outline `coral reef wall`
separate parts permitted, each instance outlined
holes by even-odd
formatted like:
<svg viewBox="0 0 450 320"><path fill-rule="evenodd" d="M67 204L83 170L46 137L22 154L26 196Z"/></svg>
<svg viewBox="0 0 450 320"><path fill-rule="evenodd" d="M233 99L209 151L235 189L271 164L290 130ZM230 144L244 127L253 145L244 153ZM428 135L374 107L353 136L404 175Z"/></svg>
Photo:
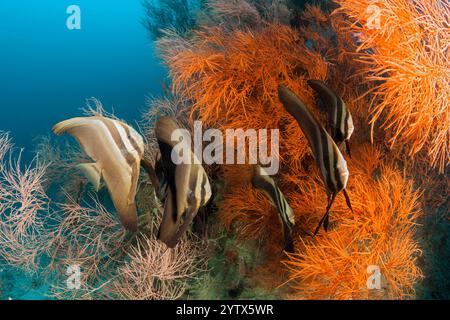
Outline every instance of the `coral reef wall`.
<svg viewBox="0 0 450 320"><path fill-rule="evenodd" d="M403 164L393 160L397 158L385 143L396 141L407 123L409 128L427 127L441 132L424 135L419 129L401 134L402 138L414 142L405 154L417 153L424 144L413 139L427 139L435 144L426 144L438 152L430 153L432 165L445 163L448 149L448 102L447 96L448 75L442 60L429 65L439 74L423 72L424 82L416 79L400 65L390 76L385 66L373 69L367 59L381 63L374 48L367 43L371 38L349 23L348 13L363 12L363 1L338 1L343 6L331 13L313 5L307 5L294 27L269 18L256 9L250 1L241 1L230 10L225 10L221 1L210 1L209 6L218 8L227 23L220 27L203 21L191 35L183 37L172 32L158 41L160 56L169 68L174 96L192 105L191 120L200 119L209 126L223 130L241 128L245 129L280 128L280 152L281 166L277 181L295 212L295 253L286 256L282 249L280 226L274 209L265 196L250 185L251 170L250 166L224 165L219 169L225 185L218 206L219 218L225 228L242 241L257 240L270 257L255 276L268 286L274 288L286 282L291 288L289 296L295 298L357 299L362 298L410 298L414 296L414 284L423 276L416 263L421 251L415 238L416 220L421 214L421 194L411 177L403 173ZM309 79L319 79L328 83L346 101L355 121L355 132L351 142L355 155L348 161L350 174L348 189L354 208L354 214L347 210L343 197L339 197L332 210L333 230L311 239L302 230L313 230L325 210L326 194L310 155L306 139L294 119L285 112L276 95L279 83L289 87L321 117L313 92L305 82ZM368 267L378 265L383 276L382 288L374 291L367 289ZM387 116L395 125L386 124L386 130L370 126L388 106L391 111ZM239 12L247 18L250 10L258 24L232 23L237 19L226 19L227 14L238 16ZM440 43L423 44L418 32L416 45L420 46L427 60L429 45L434 51ZM387 25L379 37L389 37L393 25ZM431 25L424 33L443 32L440 25L435 32ZM397 56L383 61L405 61L403 56ZM405 24L417 20L411 17L404 16ZM361 51L373 49L363 60ZM407 80L399 70L410 74L411 83ZM383 46L382 52L397 52ZM363 47L360 39L368 39ZM432 10L432 5L420 8ZM402 41L389 39L393 43Z"/></svg>
<svg viewBox="0 0 450 320"><path fill-rule="evenodd" d="M449 162L450 146L450 86L449 82L450 74L450 24L450 3L444 0L404 1L385 0L381 1L345 1L335 0L340 6L336 13L344 13L347 18L345 28L358 35L359 43L355 57L362 62L361 71L365 76L365 82L377 84L372 88L371 119L372 126L382 125L386 130L389 146L409 157L414 156L421 152L425 154L431 167L437 167L442 173Z"/></svg>

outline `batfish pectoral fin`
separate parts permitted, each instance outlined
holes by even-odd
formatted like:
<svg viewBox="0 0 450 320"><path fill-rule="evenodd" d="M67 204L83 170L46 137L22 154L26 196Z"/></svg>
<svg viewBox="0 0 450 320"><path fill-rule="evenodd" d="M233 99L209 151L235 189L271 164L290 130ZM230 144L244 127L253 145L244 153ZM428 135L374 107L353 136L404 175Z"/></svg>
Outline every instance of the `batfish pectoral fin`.
<svg viewBox="0 0 450 320"><path fill-rule="evenodd" d="M98 192L100 188L100 183L102 174L102 170L99 164L97 163L83 163L85 164L80 164L77 166L83 173L89 181L94 187L95 191Z"/></svg>

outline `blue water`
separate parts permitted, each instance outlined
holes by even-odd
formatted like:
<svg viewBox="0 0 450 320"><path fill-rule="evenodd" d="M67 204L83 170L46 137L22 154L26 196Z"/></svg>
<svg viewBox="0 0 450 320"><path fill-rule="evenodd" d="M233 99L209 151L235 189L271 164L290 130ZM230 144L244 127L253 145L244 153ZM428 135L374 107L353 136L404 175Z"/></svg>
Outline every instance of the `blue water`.
<svg viewBox="0 0 450 320"><path fill-rule="evenodd" d="M161 82L166 74L155 55L153 45L141 23L144 13L140 0L0 0L0 130L10 131L17 146L32 150L33 137L48 133L52 125L63 119L81 114L80 108L84 106L87 98L94 97L100 99L106 109L131 123L138 120L145 107L145 95L160 95ZM66 12L67 7L74 4L81 8L81 30L69 30L66 25L66 21L69 16Z"/></svg>
<svg viewBox="0 0 450 320"><path fill-rule="evenodd" d="M145 108L145 99L147 95L156 96L161 94L161 85L166 73L155 56L154 46L141 22L144 13L140 0L0 0L0 131L10 131L16 146L25 148L24 161L28 163L34 155L33 139L37 136L51 133L51 126L64 119L81 115L81 108L85 106L87 98L95 97L99 99L107 110L132 124L139 120ZM41 299L46 297L47 286L16 270L0 269L0 299ZM66 25L66 21L69 16L66 12L67 6L75 4L81 8L81 30L69 30Z"/></svg>

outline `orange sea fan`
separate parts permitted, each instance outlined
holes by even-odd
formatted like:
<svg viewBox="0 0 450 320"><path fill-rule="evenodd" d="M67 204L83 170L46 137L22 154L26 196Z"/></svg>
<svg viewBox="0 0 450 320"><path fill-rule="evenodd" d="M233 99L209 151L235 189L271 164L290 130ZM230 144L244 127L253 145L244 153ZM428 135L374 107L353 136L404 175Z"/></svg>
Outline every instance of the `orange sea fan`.
<svg viewBox="0 0 450 320"><path fill-rule="evenodd" d="M382 0L375 2L367 0L355 0L349 1L335 0L341 7L334 13L339 14L344 13L350 18L346 26L339 30L345 33L351 32L359 37L359 59L363 64L362 71L365 75L366 83L377 84L373 90L372 117L371 122L373 126L379 119L388 134L390 147L407 147L408 156L416 155L422 150L427 153L430 166L438 168L442 172L450 160L450 46L450 3L442 0L426 0L422 1L408 0ZM373 25L370 12L374 18L379 13L379 23Z"/></svg>
<svg viewBox="0 0 450 320"><path fill-rule="evenodd" d="M234 188L232 192L225 194L218 207L219 218L226 229L236 234L237 238L243 240L257 240L263 242L270 238L270 242L276 242L280 243L280 252L282 247L281 236L281 226L278 220L278 216L275 208L264 193L253 188L252 184Z"/></svg>
<svg viewBox="0 0 450 320"><path fill-rule="evenodd" d="M193 101L193 112L198 111L200 119L210 124L222 124L227 123L229 116L242 114L246 118L252 117L252 111L261 112L261 105L265 108L264 112L268 113L276 119L280 119L285 112L276 106L277 89L279 82L283 82L294 90L301 85L299 81L302 77L300 67L308 65L306 77L324 78L327 71L326 62L317 54L307 49L299 37L297 32L289 27L273 24L259 31L253 32L236 30L232 32L228 32L216 27L209 27L202 31L198 31L190 41L190 46L188 50L176 51L159 43L160 52L169 68L173 83L173 88L176 93Z"/></svg>
<svg viewBox="0 0 450 320"><path fill-rule="evenodd" d="M310 6L302 18L299 29L269 23L251 29L203 26L188 39L160 39L159 50L168 66L173 83L173 92L193 105L191 117L205 121L210 126L221 130L241 128L245 129L280 128L280 171L275 180L294 211L297 223L294 230L296 254L290 256L286 263L297 298L342 298L405 297L412 294L412 287L421 275L414 261L419 248L413 238L414 222L420 211L417 206L419 195L405 177L385 159L382 147L369 146L370 133L367 123L369 113L368 98L360 96L374 87L372 82L364 83L365 75L355 54L354 31L347 26L344 12L336 12L331 16L325 14L317 7ZM348 210L343 196L339 194L332 208L330 232L311 239L301 231L313 231L325 211L327 196L310 153L308 144L296 121L285 112L277 97L277 87L280 82L293 90L311 109L322 120L314 93L306 83L309 78L321 79L343 97L353 116L356 129L351 141L353 159L348 160L350 175L348 187L355 214ZM281 229L276 210L264 194L251 186L251 166L226 165L221 167L225 186L218 200L219 220L241 240L260 240L264 250L274 260L267 263L267 270L278 269L270 280L270 272L264 272L266 284L276 286L284 282L279 264L282 253ZM384 290L368 291L366 267L375 264L379 265L383 276L382 282ZM375 141L384 141L381 134ZM338 32L333 40L333 30Z"/></svg>
<svg viewBox="0 0 450 320"><path fill-rule="evenodd" d="M413 190L413 184L391 166L379 164L379 176L372 177L372 165L361 164L350 165L353 175L348 186L354 212L347 211L343 199L338 199L332 209L332 218L334 226L328 233L319 235L313 240L306 239L297 244L297 253L289 255L285 263L289 270L291 282L298 293L293 296L298 298L317 299L352 299L385 298L399 299L412 297L414 293L413 285L421 278L421 272L415 263L420 251L417 243L414 239L415 221L420 214L420 192ZM377 266L381 272L381 290L368 290L367 282L370 275L367 271L368 266ZM376 161L378 155L375 149L372 158ZM364 147L366 153L369 147Z"/></svg>

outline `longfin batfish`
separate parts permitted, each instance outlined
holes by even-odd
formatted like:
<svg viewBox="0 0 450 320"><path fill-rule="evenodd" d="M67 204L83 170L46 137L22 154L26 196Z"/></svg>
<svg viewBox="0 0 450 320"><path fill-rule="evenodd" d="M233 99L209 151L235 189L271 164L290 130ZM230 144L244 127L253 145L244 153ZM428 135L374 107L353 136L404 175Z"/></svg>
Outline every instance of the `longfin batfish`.
<svg viewBox="0 0 450 320"><path fill-rule="evenodd" d="M351 159L351 154L349 144L349 140L354 130L353 120L351 114L342 98L339 96L323 82L319 80L308 80L307 82L309 86L317 92L324 103L328 114L328 124L332 137L337 144L345 143L347 152Z"/></svg>
<svg viewBox="0 0 450 320"><path fill-rule="evenodd" d="M309 143L318 168L327 191L328 201L326 212L315 231L315 235L319 230L322 223L327 231L329 222L328 218L330 209L337 194L342 190L346 199L347 204L352 211L352 209L349 197L345 190L347 183L349 174L346 161L334 141L307 107L293 92L284 86L280 85L278 89L279 98L286 110L295 118L306 137Z"/></svg>
<svg viewBox="0 0 450 320"><path fill-rule="evenodd" d="M192 150L188 156L190 162L186 163L175 164L172 159L172 150L177 145L190 143L189 137L183 136L182 141L176 141L172 140L172 133L178 129L180 133L184 132L172 117L163 116L156 122L155 132L158 142L161 154L161 164L167 184L167 192L164 203L164 214L158 234L158 238L172 248L176 246L180 238L187 229L200 208L208 202L211 196L211 188L208 177L204 169L198 160L194 162L195 156ZM183 150L191 150L191 144L183 146Z"/></svg>
<svg viewBox="0 0 450 320"><path fill-rule="evenodd" d="M100 116L79 117L60 122L53 127L54 133L58 135L68 133L76 139L84 151L94 162L78 165L97 191L102 177L105 182L122 223L127 230L136 231L138 227L138 220L135 199L140 171L140 163L144 153L144 142L142 137L131 127L121 121Z"/></svg>
<svg viewBox="0 0 450 320"><path fill-rule="evenodd" d="M262 189L271 202L277 209L280 222L282 226L282 230L284 242L284 249L289 252L294 252L292 234L295 223L295 217L292 209L281 191L272 178L265 172L263 168L258 165L254 165L252 183L255 188Z"/></svg>

